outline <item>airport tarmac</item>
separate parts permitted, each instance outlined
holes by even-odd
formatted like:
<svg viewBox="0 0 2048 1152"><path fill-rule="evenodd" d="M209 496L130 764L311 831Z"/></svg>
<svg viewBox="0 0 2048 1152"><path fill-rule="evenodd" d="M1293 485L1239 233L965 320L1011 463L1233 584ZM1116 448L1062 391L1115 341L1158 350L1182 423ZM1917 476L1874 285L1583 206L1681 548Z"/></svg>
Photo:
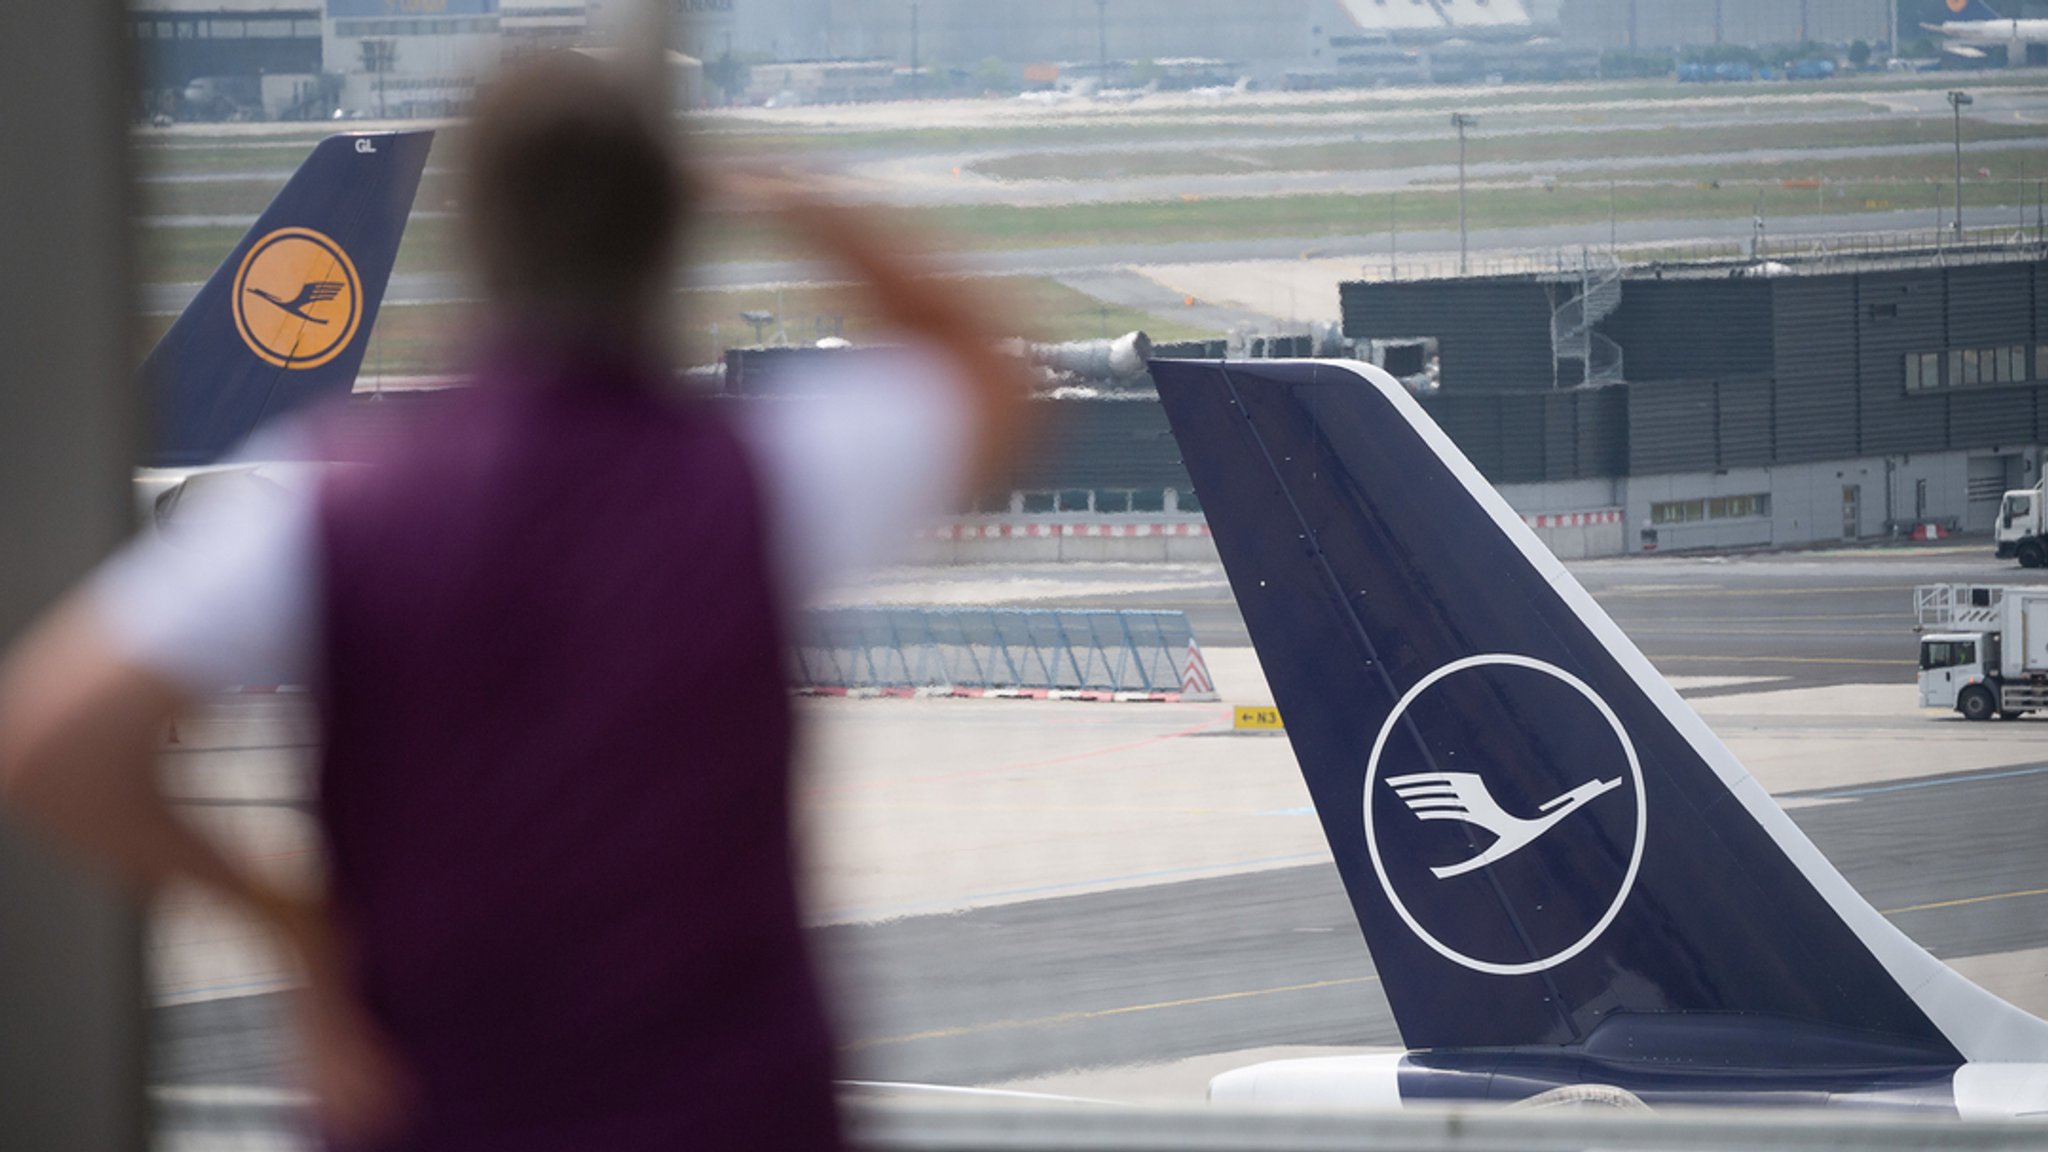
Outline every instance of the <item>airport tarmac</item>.
<svg viewBox="0 0 2048 1152"><path fill-rule="evenodd" d="M1396 1034L1284 738L1228 735L1228 704L1269 701L1219 568L1201 565L1070 565L1009 569L915 569L884 573L849 594L855 599L1188 608L1225 700L1222 704L1132 704L950 699L802 700L807 752L799 789L812 924L841 1007L847 1074L864 1078L1029 1088L1117 1098L1197 1099L1208 1074L1271 1052L1397 1044ZM2016 583L2020 573L1973 545L1950 549L1612 560L1571 567L1856 886L1909 935L2023 1007L2048 1008L2048 718L1975 725L1915 707L1910 587L1937 579ZM245 928L191 897L175 897L156 920L157 1082L189 1086L277 1086L289 1079L276 1002L287 976ZM314 867L304 801L311 728L303 697L225 697L183 725L166 758L170 786L244 853L280 870Z"/></svg>

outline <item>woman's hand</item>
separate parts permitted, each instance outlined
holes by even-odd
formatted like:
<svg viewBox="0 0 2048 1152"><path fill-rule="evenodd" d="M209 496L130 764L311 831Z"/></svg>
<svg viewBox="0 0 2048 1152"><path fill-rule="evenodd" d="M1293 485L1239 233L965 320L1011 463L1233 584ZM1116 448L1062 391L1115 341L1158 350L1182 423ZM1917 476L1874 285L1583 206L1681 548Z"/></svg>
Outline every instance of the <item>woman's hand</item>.
<svg viewBox="0 0 2048 1152"><path fill-rule="evenodd" d="M294 1024L300 1037L318 1128L326 1138L343 1147L370 1144L401 1131L412 1108L412 1087L392 1041L359 1000L348 957L330 913L323 903L280 896L262 901L261 913L276 927L302 968L303 984L293 995Z"/></svg>

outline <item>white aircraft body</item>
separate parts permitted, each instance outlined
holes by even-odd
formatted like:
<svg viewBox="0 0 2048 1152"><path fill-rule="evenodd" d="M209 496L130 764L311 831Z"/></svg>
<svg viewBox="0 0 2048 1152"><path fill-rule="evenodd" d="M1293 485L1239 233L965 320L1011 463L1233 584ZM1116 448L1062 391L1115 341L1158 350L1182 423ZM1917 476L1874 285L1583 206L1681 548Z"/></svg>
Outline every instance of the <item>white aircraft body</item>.
<svg viewBox="0 0 2048 1152"><path fill-rule="evenodd" d="M1965 59L1983 59L1987 55L1985 48L2006 46L2009 63L2023 63L2028 45L2048 44L2048 18L2008 18L2000 15L1981 0L1948 0L1947 7L1960 18L1921 25L1924 29L1943 38L1943 51Z"/></svg>

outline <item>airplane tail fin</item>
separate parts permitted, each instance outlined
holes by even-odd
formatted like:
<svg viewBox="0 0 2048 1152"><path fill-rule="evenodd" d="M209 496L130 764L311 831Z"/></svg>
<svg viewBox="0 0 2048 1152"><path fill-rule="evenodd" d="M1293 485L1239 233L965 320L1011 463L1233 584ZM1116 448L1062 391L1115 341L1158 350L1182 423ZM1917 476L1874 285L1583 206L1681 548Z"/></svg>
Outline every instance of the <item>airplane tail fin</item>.
<svg viewBox="0 0 2048 1152"><path fill-rule="evenodd" d="M2042 1059L2048 1026L1972 985L1913 943L1859 897L1398 383L1377 368L1351 363L1154 361L1151 370L1404 1040L1415 1049L1580 1044L1604 1024L1650 1048L1658 1027L1739 1023L1782 1049L1802 1042L1920 1053L1926 1061Z"/></svg>
<svg viewBox="0 0 2048 1152"><path fill-rule="evenodd" d="M1960 21L1975 21L2002 20L2006 18L1983 0L1965 0L1960 6L1953 0L1949 0L1946 5L1948 18Z"/></svg>
<svg viewBox="0 0 2048 1152"><path fill-rule="evenodd" d="M342 134L321 141L149 354L140 374L155 408L155 434L148 464L163 467L208 464L245 439L263 421L317 397L346 394L356 377L419 185L433 133L417 131Z"/></svg>

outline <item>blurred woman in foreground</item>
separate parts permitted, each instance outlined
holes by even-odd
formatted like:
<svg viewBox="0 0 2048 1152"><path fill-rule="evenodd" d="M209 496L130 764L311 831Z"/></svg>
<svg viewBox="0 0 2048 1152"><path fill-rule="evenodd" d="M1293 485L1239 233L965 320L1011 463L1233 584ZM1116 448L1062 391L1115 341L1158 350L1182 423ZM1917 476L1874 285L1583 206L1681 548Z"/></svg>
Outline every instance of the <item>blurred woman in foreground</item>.
<svg viewBox="0 0 2048 1152"><path fill-rule="evenodd" d="M840 264L909 342L902 353L816 362L802 400L731 410L672 397L663 329L676 240L696 207L662 122L623 81L587 59L565 55L522 70L483 98L469 146L465 208L493 324L477 384L378 451L371 468L330 471L316 494L250 508L176 547L144 540L111 562L25 638L0 671L0 780L8 806L144 890L181 878L221 891L282 935L304 970L299 1017L322 1131L348 1148L459 1149L832 1148L831 1049L797 922L789 825L790 712L782 662L789 612L836 572L890 557L915 523L1007 467L1026 381L961 285L923 279L866 217L763 181L745 193ZM274 890L194 833L155 789L152 761L163 726L181 706L258 668L313 684L323 717L318 810L330 871L318 897ZM286 433L317 453L325 433L318 421Z"/></svg>

